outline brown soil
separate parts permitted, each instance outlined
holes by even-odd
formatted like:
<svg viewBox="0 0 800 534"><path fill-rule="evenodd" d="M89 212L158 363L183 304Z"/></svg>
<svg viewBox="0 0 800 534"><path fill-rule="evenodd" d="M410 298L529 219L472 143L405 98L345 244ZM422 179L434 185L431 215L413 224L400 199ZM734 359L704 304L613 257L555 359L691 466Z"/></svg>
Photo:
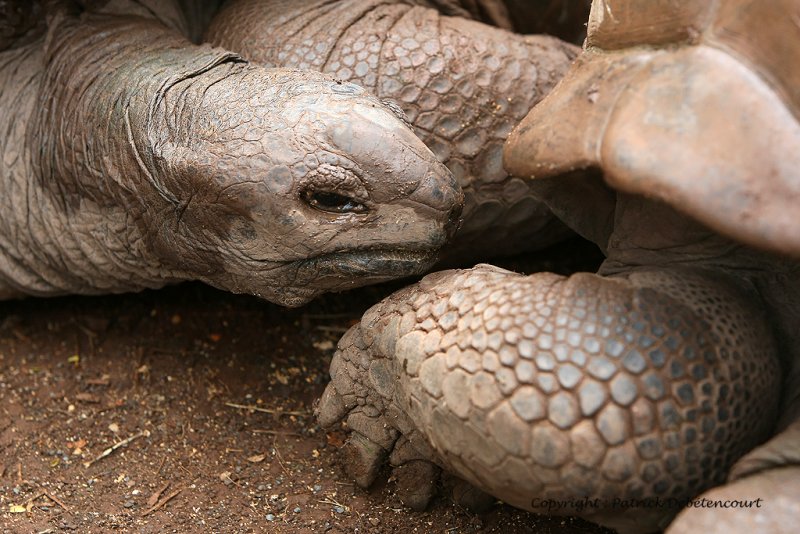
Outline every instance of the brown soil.
<svg viewBox="0 0 800 534"><path fill-rule="evenodd" d="M337 338L372 304L399 285L374 288L325 297L300 310L287 310L252 298L227 294L199 285L190 285L115 297L50 299L0 303L0 531L5 532L280 532L600 532L597 528L577 520L539 517L498 504L488 514L474 516L441 497L424 514L404 510L388 482L366 492L354 487L339 467L337 454L343 435L322 432L310 413L328 378L327 370Z"/></svg>

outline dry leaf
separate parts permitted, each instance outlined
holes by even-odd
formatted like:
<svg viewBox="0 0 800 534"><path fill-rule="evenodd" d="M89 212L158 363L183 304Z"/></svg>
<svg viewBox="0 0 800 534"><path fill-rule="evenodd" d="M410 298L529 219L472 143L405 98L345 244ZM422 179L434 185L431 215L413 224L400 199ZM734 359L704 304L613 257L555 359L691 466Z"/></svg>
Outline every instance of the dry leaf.
<svg viewBox="0 0 800 534"><path fill-rule="evenodd" d="M266 455L264 454L260 454L258 455L254 455L247 458L248 461L252 463L259 463L261 462L265 459Z"/></svg>
<svg viewBox="0 0 800 534"><path fill-rule="evenodd" d="M326 434L326 436L328 445L330 445L334 447L339 448L343 446L345 442L345 437L343 433L339 432L330 432Z"/></svg>

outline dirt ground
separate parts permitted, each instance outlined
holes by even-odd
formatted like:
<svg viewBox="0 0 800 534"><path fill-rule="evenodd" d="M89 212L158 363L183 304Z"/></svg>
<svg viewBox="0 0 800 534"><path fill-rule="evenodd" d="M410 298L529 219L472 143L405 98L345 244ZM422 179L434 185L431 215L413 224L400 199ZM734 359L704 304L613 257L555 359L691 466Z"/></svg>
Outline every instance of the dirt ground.
<svg viewBox="0 0 800 534"><path fill-rule="evenodd" d="M328 379L327 369L338 338L371 304L401 285L395 284L326 297L298 310L287 310L253 298L227 294L199 284L188 284L162 290L110 297L77 297L0 303L0 531L5 532L371 532L603 532L580 520L538 517L498 504L485 515L472 515L442 496L423 514L405 510L386 481L366 493L352 485L339 466L336 453L344 435L321 431L311 415L313 401L321 394ZM559 270L576 259L537 266ZM582 262L596 261L591 253Z"/></svg>

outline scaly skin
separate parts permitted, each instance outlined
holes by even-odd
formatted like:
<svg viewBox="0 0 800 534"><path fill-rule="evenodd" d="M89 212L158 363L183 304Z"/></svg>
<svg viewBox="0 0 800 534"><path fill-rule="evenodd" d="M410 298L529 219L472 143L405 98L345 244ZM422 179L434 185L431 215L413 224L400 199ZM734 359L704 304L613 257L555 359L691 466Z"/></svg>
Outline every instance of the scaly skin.
<svg viewBox="0 0 800 534"><path fill-rule="evenodd" d="M421 508L432 494L435 471L426 464L430 461L491 495L526 510L580 516L625 532L649 532L666 526L685 501L726 480L735 462L774 432L779 409L782 374L779 359L785 340L772 313L773 283L785 290L798 273L760 253L743 248L713 234L663 205L621 195L614 199L611 228L602 245L608 256L599 275L582 273L567 278L547 273L523 276L488 266L434 274L376 305L342 338L331 366L332 380L317 410L321 425L332 428L344 420L351 432L346 451L347 467L360 485L369 486L386 460L396 468L396 476L409 504ZM579 190L572 200L574 209L586 196ZM658 498L661 503L650 507L645 500ZM594 504L577 508L586 497Z"/></svg>
<svg viewBox="0 0 800 534"><path fill-rule="evenodd" d="M527 509L582 515L625 532L645 532L664 527L674 514L681 512L669 532L794 532L800 513L795 480L800 462L800 226L795 215L800 193L796 169L800 136L797 45L798 0L740 0L665 2L642 0L594 0L585 50L556 88L511 132L503 159L510 174L529 177L538 197L575 231L596 243L608 257L597 275L579 274L566 279L543 273L526 278L488 268L436 275L378 305L343 339L332 367L333 381L318 410L326 426L345 419L354 433L348 447L350 465L360 484L368 484L383 459L408 468L402 476L420 486L434 475L428 459L496 496ZM715 508L670 506L670 502L615 504L613 498L694 498L699 494ZM431 491L418 491L411 496L420 505ZM733 497L748 509L725 506Z"/></svg>
<svg viewBox="0 0 800 534"><path fill-rule="evenodd" d="M710 490L704 497L763 496L762 509L687 508L669 531L730 533L733 525L737 531L795 532L800 512L794 484L775 486L776 481L785 480L800 467L800 288L800 227L796 214L800 199L800 151L800 37L798 0L739 0L664 2L641 0L594 0L585 49L562 81L510 136L505 152L505 164L511 173L545 179L565 170L587 167L602 168L605 182L619 191L657 198L734 241L776 253L761 264L757 284L776 336L783 366L780 417L770 441L750 452L730 470L726 486ZM630 251L626 260L644 263L665 244L654 243ZM740 272L753 267L734 255L724 268ZM577 213L562 202L561 218L574 227ZM695 251L713 252L713 248L697 240ZM673 264L692 260L674 253ZM650 226L644 224L638 232L641 236ZM562 182L562 195L571 188Z"/></svg>
<svg viewBox="0 0 800 534"><path fill-rule="evenodd" d="M565 229L533 195L523 180L510 177L502 168L502 147L508 133L559 80L577 50L572 46L547 36L522 36L466 19L441 15L438 11L397 0L347 0L334 3L322 0L235 0L226 4L214 19L205 40L235 51L248 59L269 66L284 66L319 70L363 86L381 98L398 102L419 136L451 170L465 191L464 222L447 254L450 259L485 259L489 256L542 248L566 236Z"/></svg>
<svg viewBox="0 0 800 534"><path fill-rule="evenodd" d="M221 49L193 46L176 32L145 18L85 13L79 18L64 11L51 14L47 39L0 53L0 298L130 291L194 278L234 292L246 292L287 305L299 305L318 294L423 271L436 260L436 251L454 230L463 197L451 175L392 111L355 85L337 82L322 74L256 67Z"/></svg>

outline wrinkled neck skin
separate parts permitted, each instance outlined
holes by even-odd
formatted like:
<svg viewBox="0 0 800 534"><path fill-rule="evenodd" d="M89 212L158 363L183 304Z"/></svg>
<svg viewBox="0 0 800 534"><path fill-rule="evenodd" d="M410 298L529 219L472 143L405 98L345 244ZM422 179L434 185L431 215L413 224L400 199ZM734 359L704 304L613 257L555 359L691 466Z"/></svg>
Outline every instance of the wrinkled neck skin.
<svg viewBox="0 0 800 534"><path fill-rule="evenodd" d="M793 275L798 272L799 262L745 246L721 236L661 201L615 191L606 185L598 171L588 169L548 178L537 179L532 182L537 196L561 219L579 235L597 244L606 257L598 274L613 275L645 269L685 266L724 271L743 280L754 280L775 274Z"/></svg>
<svg viewBox="0 0 800 534"><path fill-rule="evenodd" d="M28 118L19 118L27 124L21 157L10 171L7 199L13 202L12 216L4 218L7 236L14 236L3 246L6 284L22 294L43 295L118 292L159 286L185 278L185 274L147 251L153 241L154 218L163 217L165 227L175 220L174 198L163 190L146 155L153 139L147 134L158 108L158 98L172 83L217 68L231 68L235 57L219 50L186 48L183 41L156 23L142 19L94 16L78 21L63 21L41 46L45 49L28 60L40 59L38 85Z"/></svg>
<svg viewBox="0 0 800 534"><path fill-rule="evenodd" d="M758 277L766 270L789 269L789 262L742 245L717 234L661 202L618 192L615 197L612 227L605 246L607 259L601 268L601 274L611 274L645 268L685 265L723 270L747 279Z"/></svg>
<svg viewBox="0 0 800 534"><path fill-rule="evenodd" d="M40 72L32 72L26 92L16 87L24 105L7 107L19 111L4 128L26 130L3 141L3 198L7 205L0 230L0 299L20 295L99 294L152 288L183 280L200 280L225 290L252 294L281 304L300 305L318 294L420 273L434 263L437 252L454 231L464 198L451 176L394 113L355 85L338 83L320 74L254 67L222 49L190 46L180 35L149 19L95 15L60 21L42 50L33 50ZM303 193L343 195L365 206L364 212L315 210Z"/></svg>

